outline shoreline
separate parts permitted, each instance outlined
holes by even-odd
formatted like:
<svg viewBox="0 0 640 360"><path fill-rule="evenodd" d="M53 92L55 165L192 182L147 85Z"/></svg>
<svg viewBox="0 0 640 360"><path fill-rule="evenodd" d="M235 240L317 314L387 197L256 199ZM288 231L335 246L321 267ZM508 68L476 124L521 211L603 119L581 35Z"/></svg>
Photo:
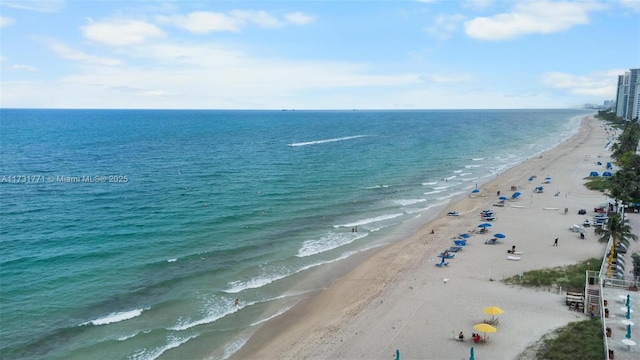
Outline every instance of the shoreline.
<svg viewBox="0 0 640 360"><path fill-rule="evenodd" d="M529 158L479 187L482 196L463 198L448 205L433 219L403 240L380 249L317 295L304 299L288 311L264 324L231 359L370 358L391 358L398 348L404 358L441 359L466 357L472 344L453 341L452 337L462 330L469 338L474 325L486 317L480 309L494 304L505 310L497 332L485 344L476 346L476 353L484 358L513 358L547 332L583 316L565 308L563 295L506 285L497 280L529 270L572 264L589 257L601 257L604 247L589 230L584 241L567 229L585 215L576 215L579 208L589 209L605 200L604 194L584 189L583 181L596 159L606 164L604 145L608 138L599 121L590 115L583 117L579 131L567 140L533 158ZM508 236L499 246L483 245L487 236L473 234L464 250L456 254L448 268L436 268L437 254L454 243L450 240L460 233L474 231L479 221L480 209L494 209L497 217L489 233L501 232ZM511 186L517 186L523 196L503 208L490 206L495 202L497 190L507 197L512 193ZM521 261L506 260L506 251L513 245L523 252ZM541 195L531 191L547 174L553 178ZM554 237L560 237L559 247L552 247ZM531 182L527 180L533 173L538 175L537 181ZM452 217L445 215L450 211L457 211L460 216Z"/></svg>

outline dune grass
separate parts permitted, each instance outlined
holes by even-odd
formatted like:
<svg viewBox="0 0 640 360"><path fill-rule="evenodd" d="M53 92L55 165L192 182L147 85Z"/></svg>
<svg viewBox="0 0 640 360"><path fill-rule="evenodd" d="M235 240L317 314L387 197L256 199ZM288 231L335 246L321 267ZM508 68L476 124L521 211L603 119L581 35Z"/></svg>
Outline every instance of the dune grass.
<svg viewBox="0 0 640 360"><path fill-rule="evenodd" d="M507 284L520 285L530 287L544 287L549 288L554 286L558 286L568 290L582 291L585 284L585 272L588 270L598 271L600 267L601 259L593 258L581 262L577 264L564 267L559 267L528 271L521 275L517 275L504 279L503 282Z"/></svg>

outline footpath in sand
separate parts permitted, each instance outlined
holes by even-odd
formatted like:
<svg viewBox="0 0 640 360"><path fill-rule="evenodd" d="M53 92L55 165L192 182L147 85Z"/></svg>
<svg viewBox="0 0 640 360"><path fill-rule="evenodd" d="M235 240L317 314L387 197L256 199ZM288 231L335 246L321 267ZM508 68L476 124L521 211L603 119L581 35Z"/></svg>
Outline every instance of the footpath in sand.
<svg viewBox="0 0 640 360"><path fill-rule="evenodd" d="M593 170L601 172L604 167L596 165L597 160L606 165L610 154L604 147L609 137L600 121L586 116L578 133L557 147L506 172L481 187L478 196L466 198L447 207L440 216L403 241L380 250L318 295L303 301L286 313L263 326L233 358L244 359L392 359L399 348L402 359L467 359L472 345L477 359L513 359L545 334L572 321L587 319L582 313L568 310L562 293L506 285L499 280L531 270L573 264L588 258L602 258L605 245L598 242L592 228L586 228L585 239L570 230L571 226L591 217L594 207L606 201L605 195L584 188L584 179ZM483 209L493 209L496 217L487 234L472 234L464 248L443 268L436 267L439 253L450 247L458 234L473 232L482 221L479 214ZM470 339L474 325L490 317L481 310L493 304L504 310L493 334L484 343L474 344ZM517 200L506 202L504 207L495 207L497 190L509 198L512 194L512 185L522 194ZM496 233L507 235L497 246L483 244ZM514 245L521 254L519 261L507 260L507 251ZM454 339L461 330L468 338L463 343ZM544 193L534 193L534 188L544 185ZM450 211L457 211L460 216L445 216ZM578 215L578 209L587 209L587 215ZM542 184L546 176L552 177L550 183ZM555 238L559 238L557 247L552 245Z"/></svg>

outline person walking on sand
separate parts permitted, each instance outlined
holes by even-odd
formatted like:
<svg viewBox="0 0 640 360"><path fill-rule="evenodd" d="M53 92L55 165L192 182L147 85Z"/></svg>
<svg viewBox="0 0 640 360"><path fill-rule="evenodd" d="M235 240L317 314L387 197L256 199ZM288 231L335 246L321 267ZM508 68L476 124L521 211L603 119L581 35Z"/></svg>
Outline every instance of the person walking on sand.
<svg viewBox="0 0 640 360"><path fill-rule="evenodd" d="M557 248L558 244L558 238L555 238L553 246L556 246Z"/></svg>

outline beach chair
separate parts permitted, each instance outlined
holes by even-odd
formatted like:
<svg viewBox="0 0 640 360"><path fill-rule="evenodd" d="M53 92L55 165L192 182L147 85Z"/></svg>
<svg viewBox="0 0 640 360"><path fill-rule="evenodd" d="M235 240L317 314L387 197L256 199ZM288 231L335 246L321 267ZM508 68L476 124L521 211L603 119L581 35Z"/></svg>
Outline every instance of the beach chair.
<svg viewBox="0 0 640 360"><path fill-rule="evenodd" d="M455 245L460 246L466 246L466 240L464 240L456 239L458 240L454 240Z"/></svg>
<svg viewBox="0 0 640 360"><path fill-rule="evenodd" d="M499 318L492 318L494 319L489 319L483 320L483 323L488 324L493 326L498 324L499 322Z"/></svg>
<svg viewBox="0 0 640 360"><path fill-rule="evenodd" d="M462 250L463 248L463 246L459 246L455 245L457 246L451 246L449 249L450 252L457 252Z"/></svg>
<svg viewBox="0 0 640 360"><path fill-rule="evenodd" d="M439 262L435 264L438 267L448 267L449 263L445 261L446 262Z"/></svg>
<svg viewBox="0 0 640 360"><path fill-rule="evenodd" d="M451 259L455 257L455 254L450 254L444 255L444 253L439 253L441 254L437 256L441 258L443 257L447 259Z"/></svg>

